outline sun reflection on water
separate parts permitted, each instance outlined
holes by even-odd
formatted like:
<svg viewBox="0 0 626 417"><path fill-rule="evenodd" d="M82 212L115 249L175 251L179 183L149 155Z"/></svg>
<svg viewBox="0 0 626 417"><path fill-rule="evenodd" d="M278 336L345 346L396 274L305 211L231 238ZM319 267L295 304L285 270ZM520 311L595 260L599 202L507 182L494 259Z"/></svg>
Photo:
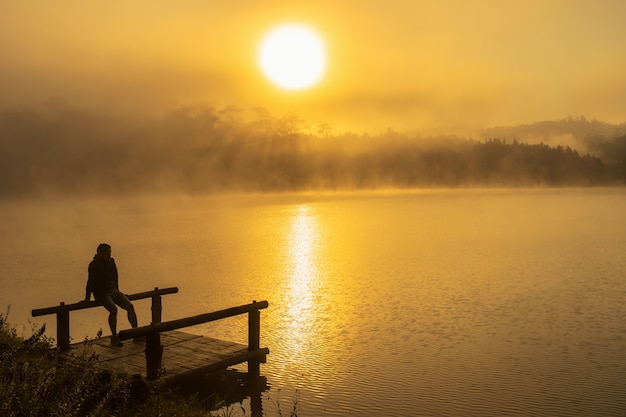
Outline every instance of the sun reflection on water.
<svg viewBox="0 0 626 417"><path fill-rule="evenodd" d="M295 338L300 346L292 346L292 348L301 348L306 339L305 335L311 332L309 328L314 322L313 314L315 310L313 304L315 289L319 272L317 264L317 258L320 246L319 225L309 206L298 206L292 222L288 242L289 284L288 321L291 325L290 334L300 336Z"/></svg>

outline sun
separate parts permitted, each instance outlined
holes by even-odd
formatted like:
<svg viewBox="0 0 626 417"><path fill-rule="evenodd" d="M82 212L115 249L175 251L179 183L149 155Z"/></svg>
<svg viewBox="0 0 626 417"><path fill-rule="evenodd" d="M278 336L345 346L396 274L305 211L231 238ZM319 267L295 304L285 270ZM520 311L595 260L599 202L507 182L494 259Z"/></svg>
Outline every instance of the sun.
<svg viewBox="0 0 626 417"><path fill-rule="evenodd" d="M270 31L262 41L259 54L259 64L264 74L279 87L290 90L298 90L313 86L320 80L324 73L326 66L326 54L324 44L321 37L314 31L306 26L298 24L289 24L277 27Z"/></svg>

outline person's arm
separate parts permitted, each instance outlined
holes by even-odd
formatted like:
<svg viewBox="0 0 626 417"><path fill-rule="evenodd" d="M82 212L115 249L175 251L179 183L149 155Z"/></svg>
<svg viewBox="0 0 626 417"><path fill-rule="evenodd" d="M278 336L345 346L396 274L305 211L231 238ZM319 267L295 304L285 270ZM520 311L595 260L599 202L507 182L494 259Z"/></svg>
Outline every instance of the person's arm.
<svg viewBox="0 0 626 417"><path fill-rule="evenodd" d="M86 293L83 302L87 302L90 301L91 295L93 291L92 290L92 279L94 272L92 269L92 265L90 263L88 270L88 278L86 286Z"/></svg>
<svg viewBox="0 0 626 417"><path fill-rule="evenodd" d="M111 258L110 262L112 263L113 267L113 271L115 286L116 289L119 290L118 273L118 272L114 258Z"/></svg>

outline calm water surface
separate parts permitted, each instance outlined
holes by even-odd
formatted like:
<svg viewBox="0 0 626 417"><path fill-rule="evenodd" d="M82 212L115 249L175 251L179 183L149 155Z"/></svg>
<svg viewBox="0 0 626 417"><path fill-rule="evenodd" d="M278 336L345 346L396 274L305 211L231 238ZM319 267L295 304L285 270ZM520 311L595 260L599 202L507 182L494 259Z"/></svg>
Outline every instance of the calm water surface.
<svg viewBox="0 0 626 417"><path fill-rule="evenodd" d="M567 190L445 190L372 193L129 199L98 201L75 200L1 203L0 306L10 306L9 321L30 334L29 310L83 298L87 265L101 240L112 244L124 291L131 293L158 287L179 286L180 293L164 297L164 320L172 319L265 299L271 307L262 311L262 345L271 348L267 363L261 369L271 387L262 400L266 416L275 416L278 400L284 415L296 399L300 416L531 416L626 415L626 191L622 189ZM245 317L190 328L194 332L246 343L247 333ZM72 335L76 341L107 328L105 311L96 309L72 314ZM139 301L136 306L142 323L149 322L149 301ZM48 334L55 336L54 317L30 319L33 326L48 321Z"/></svg>

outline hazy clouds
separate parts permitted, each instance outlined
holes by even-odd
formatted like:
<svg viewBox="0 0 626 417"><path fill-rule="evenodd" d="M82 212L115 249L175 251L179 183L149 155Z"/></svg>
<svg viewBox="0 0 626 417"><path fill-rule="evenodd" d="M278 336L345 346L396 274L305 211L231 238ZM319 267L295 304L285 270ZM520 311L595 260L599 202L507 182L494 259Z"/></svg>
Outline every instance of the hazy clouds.
<svg viewBox="0 0 626 417"><path fill-rule="evenodd" d="M339 130L378 132L387 128L467 131L492 125L513 124L581 115L620 124L626 111L626 80L626 28L622 21L626 13L626 3L618 0L497 1L483 0L472 2L450 0L433 3L409 0L320 2L273 1L252 3L239 0L227 2L134 2L122 5L101 1L78 3L68 0L49 2L29 0L0 3L0 108L37 105L53 97L63 97L79 107L162 114L185 105L237 106L248 111L261 105L275 114L295 113L314 124L329 123ZM328 43L328 71L322 83L309 91L290 93L275 89L262 75L255 60L262 35L273 26L287 21L304 22L316 28Z"/></svg>

